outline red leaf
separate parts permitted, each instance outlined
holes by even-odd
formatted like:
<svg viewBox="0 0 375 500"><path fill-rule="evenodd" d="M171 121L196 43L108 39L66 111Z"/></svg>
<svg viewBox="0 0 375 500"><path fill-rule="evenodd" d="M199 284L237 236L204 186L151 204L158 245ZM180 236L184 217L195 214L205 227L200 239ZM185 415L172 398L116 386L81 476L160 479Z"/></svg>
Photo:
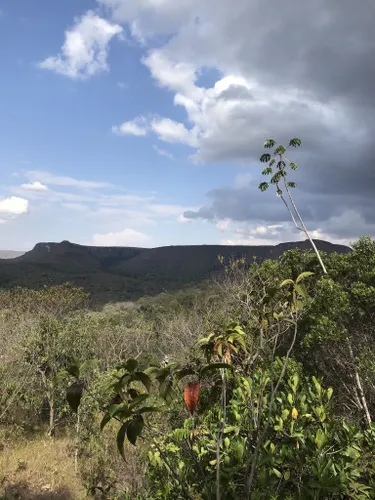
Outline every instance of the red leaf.
<svg viewBox="0 0 375 500"><path fill-rule="evenodd" d="M184 390L184 400L188 410L191 415L192 417L199 400L200 384L199 382L191 382L186 385L186 386Z"/></svg>

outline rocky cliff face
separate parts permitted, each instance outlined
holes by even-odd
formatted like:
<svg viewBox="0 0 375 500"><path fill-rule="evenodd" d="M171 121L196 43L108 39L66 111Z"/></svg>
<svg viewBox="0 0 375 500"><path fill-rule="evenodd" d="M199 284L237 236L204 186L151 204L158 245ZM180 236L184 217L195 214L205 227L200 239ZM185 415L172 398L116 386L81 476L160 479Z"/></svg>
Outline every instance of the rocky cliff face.
<svg viewBox="0 0 375 500"><path fill-rule="evenodd" d="M137 255L144 250L140 248L122 247L104 247L86 246L72 243L65 240L59 243L53 242L43 242L36 244L34 248L30 251L21 256L18 260L24 262L59 262L63 261L80 262L89 266L100 267L109 267L118 263L124 261Z"/></svg>

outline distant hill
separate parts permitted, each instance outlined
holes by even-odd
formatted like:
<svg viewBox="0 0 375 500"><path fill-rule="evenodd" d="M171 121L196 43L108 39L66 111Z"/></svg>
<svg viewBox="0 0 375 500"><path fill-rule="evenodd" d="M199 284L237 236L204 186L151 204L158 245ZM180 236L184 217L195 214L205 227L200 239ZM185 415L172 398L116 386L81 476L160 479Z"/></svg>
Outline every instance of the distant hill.
<svg viewBox="0 0 375 500"><path fill-rule="evenodd" d="M244 257L250 263L255 256L258 261L278 258L287 250L294 249L311 250L310 242L304 241L281 243L274 246L232 246L210 245L172 246L149 249L134 247L104 247L84 246L64 241L60 243L39 243L30 251L11 259L0 260L0 288L10 288L14 286L22 286L37 288L45 284L59 284L69 282L83 287L92 295L94 300L102 302L126 300L149 294L159 293L164 290L173 290L202 281L219 268L217 257L221 255L226 259ZM324 252L346 253L350 251L349 247L329 243L325 241L315 240L317 247Z"/></svg>
<svg viewBox="0 0 375 500"><path fill-rule="evenodd" d="M0 250L0 259L12 259L23 255L25 252L20 251L6 250Z"/></svg>

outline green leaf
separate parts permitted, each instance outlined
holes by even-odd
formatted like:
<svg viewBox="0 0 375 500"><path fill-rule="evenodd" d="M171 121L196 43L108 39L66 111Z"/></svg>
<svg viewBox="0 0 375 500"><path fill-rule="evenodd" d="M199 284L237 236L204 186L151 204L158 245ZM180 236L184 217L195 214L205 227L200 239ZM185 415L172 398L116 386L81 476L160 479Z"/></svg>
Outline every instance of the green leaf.
<svg viewBox="0 0 375 500"><path fill-rule="evenodd" d="M272 167L267 167L262 171L262 175L268 175L272 174L273 170L272 171Z"/></svg>
<svg viewBox="0 0 375 500"><path fill-rule="evenodd" d="M315 445L316 443L318 449L320 450L325 446L328 441L328 437L327 436L322 429L318 429L316 433L315 441Z"/></svg>
<svg viewBox="0 0 375 500"><path fill-rule="evenodd" d="M260 160L263 163L268 163L271 159L271 155L267 153L265 153L261 155Z"/></svg>
<svg viewBox="0 0 375 500"><path fill-rule="evenodd" d="M140 394L136 396L129 405L129 409L132 409L139 404L148 398L150 396L147 394Z"/></svg>
<svg viewBox="0 0 375 500"><path fill-rule="evenodd" d="M69 374L76 378L79 378L80 374L79 366L77 365L70 365L66 370Z"/></svg>
<svg viewBox="0 0 375 500"><path fill-rule="evenodd" d="M294 182L287 182L287 186L291 188L296 188L296 183Z"/></svg>
<svg viewBox="0 0 375 500"><path fill-rule="evenodd" d="M280 170L284 170L286 165L284 161L279 161L277 164L277 168Z"/></svg>
<svg viewBox="0 0 375 500"><path fill-rule="evenodd" d="M121 455L125 462L124 447L124 442L127 429L131 421L127 419L127 421L123 423L118 432L116 440L117 444L117 447Z"/></svg>
<svg viewBox="0 0 375 500"><path fill-rule="evenodd" d="M259 187L259 189L263 192L267 190L269 186L270 185L266 182L261 182L263 183L260 183L258 187Z"/></svg>
<svg viewBox="0 0 375 500"><path fill-rule="evenodd" d="M302 273L297 277L296 282L297 284L301 281L308 277L312 276L313 275L315 274L313 272L309 272L307 271Z"/></svg>
<svg viewBox="0 0 375 500"><path fill-rule="evenodd" d="M270 139L266 140L264 144L264 148L269 149L274 147L276 143L273 139Z"/></svg>
<svg viewBox="0 0 375 500"><path fill-rule="evenodd" d="M118 419L122 419L130 417L132 414L130 407L127 402L125 402L118 405L112 405L117 407L114 408L110 407L109 413L113 418L117 417Z"/></svg>
<svg viewBox="0 0 375 500"><path fill-rule="evenodd" d="M280 172L278 172L274 174L270 181L271 184L276 184L281 180L282 176Z"/></svg>
<svg viewBox="0 0 375 500"><path fill-rule="evenodd" d="M279 478L281 479L282 477L282 475L280 471L275 468L272 468L272 472Z"/></svg>
<svg viewBox="0 0 375 500"><path fill-rule="evenodd" d="M283 419L284 421L287 420L287 419L289 415L289 411L288 409L284 409L281 414L282 421Z"/></svg>
<svg viewBox="0 0 375 500"><path fill-rule="evenodd" d="M304 300L308 300L308 293L306 287L302 285L297 285L297 283L294 287L295 291L301 296L302 296Z"/></svg>
<svg viewBox="0 0 375 500"><path fill-rule="evenodd" d="M102 431L107 424L111 419L112 417L110 413L108 412L106 412L100 424L100 431Z"/></svg>
<svg viewBox="0 0 375 500"><path fill-rule="evenodd" d="M146 373L138 371L134 373L134 380L138 380L139 381L144 385L148 392L150 391L151 387L151 380L149 376Z"/></svg>
<svg viewBox="0 0 375 500"><path fill-rule="evenodd" d="M277 155L283 154L287 151L286 150L284 146L282 145L280 145L276 147L274 151L274 154L279 154Z"/></svg>
<svg viewBox="0 0 375 500"><path fill-rule="evenodd" d="M144 425L143 418L140 416L136 416L138 417L132 420L131 420L127 428L127 437L131 444L135 446L138 437L141 433Z"/></svg>
<svg viewBox="0 0 375 500"><path fill-rule="evenodd" d="M280 288L284 287L282 286L290 285L294 285L294 281L291 279L287 279L285 280L280 284Z"/></svg>
<svg viewBox="0 0 375 500"><path fill-rule="evenodd" d="M233 369L232 365L225 363L214 363L207 365L201 369L200 373L201 377L206 373L209 371L213 370L222 369Z"/></svg>
<svg viewBox="0 0 375 500"><path fill-rule="evenodd" d="M127 360L124 366L129 372L134 372L138 366L138 361L135 359L130 358L130 359Z"/></svg>
<svg viewBox="0 0 375 500"><path fill-rule="evenodd" d="M299 147L303 144L302 143L301 139L297 138L294 138L290 140L289 145L289 146L293 147L297 148L295 147Z"/></svg>
<svg viewBox="0 0 375 500"><path fill-rule="evenodd" d="M284 472L284 480L288 481L290 478L290 471L288 470Z"/></svg>
<svg viewBox="0 0 375 500"><path fill-rule="evenodd" d="M84 389L83 383L79 382L75 382L67 389L66 394L67 400L69 405L74 412L77 412L80 404L83 393L83 389Z"/></svg>
<svg viewBox="0 0 375 500"><path fill-rule="evenodd" d="M53 378L52 382L52 386L54 386L60 382L71 376L71 374L66 370L61 370L61 371L57 373L57 375Z"/></svg>
<svg viewBox="0 0 375 500"><path fill-rule="evenodd" d="M297 171L298 167L296 163L292 162L290 162L289 165L291 169L295 171L296 169Z"/></svg>
<svg viewBox="0 0 375 500"><path fill-rule="evenodd" d="M150 407L143 407L137 411L138 414L149 413L163 412L162 408L154 407L148 406Z"/></svg>
<svg viewBox="0 0 375 500"><path fill-rule="evenodd" d="M327 390L327 396L328 402L331 398L333 393L333 388L331 387L330 386Z"/></svg>

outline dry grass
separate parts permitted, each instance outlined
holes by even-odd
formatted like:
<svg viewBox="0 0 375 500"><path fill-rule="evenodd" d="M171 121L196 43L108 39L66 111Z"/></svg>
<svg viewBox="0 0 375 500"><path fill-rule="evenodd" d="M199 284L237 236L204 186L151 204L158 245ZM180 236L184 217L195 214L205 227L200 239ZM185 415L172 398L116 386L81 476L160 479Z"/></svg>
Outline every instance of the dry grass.
<svg viewBox="0 0 375 500"><path fill-rule="evenodd" d="M65 438L52 440L45 437L39 437L33 440L4 445L0 452L0 498L30 500L48 500L52 499L65 500L79 500L87 498L84 490L75 475L73 458L69 456L69 440Z"/></svg>

